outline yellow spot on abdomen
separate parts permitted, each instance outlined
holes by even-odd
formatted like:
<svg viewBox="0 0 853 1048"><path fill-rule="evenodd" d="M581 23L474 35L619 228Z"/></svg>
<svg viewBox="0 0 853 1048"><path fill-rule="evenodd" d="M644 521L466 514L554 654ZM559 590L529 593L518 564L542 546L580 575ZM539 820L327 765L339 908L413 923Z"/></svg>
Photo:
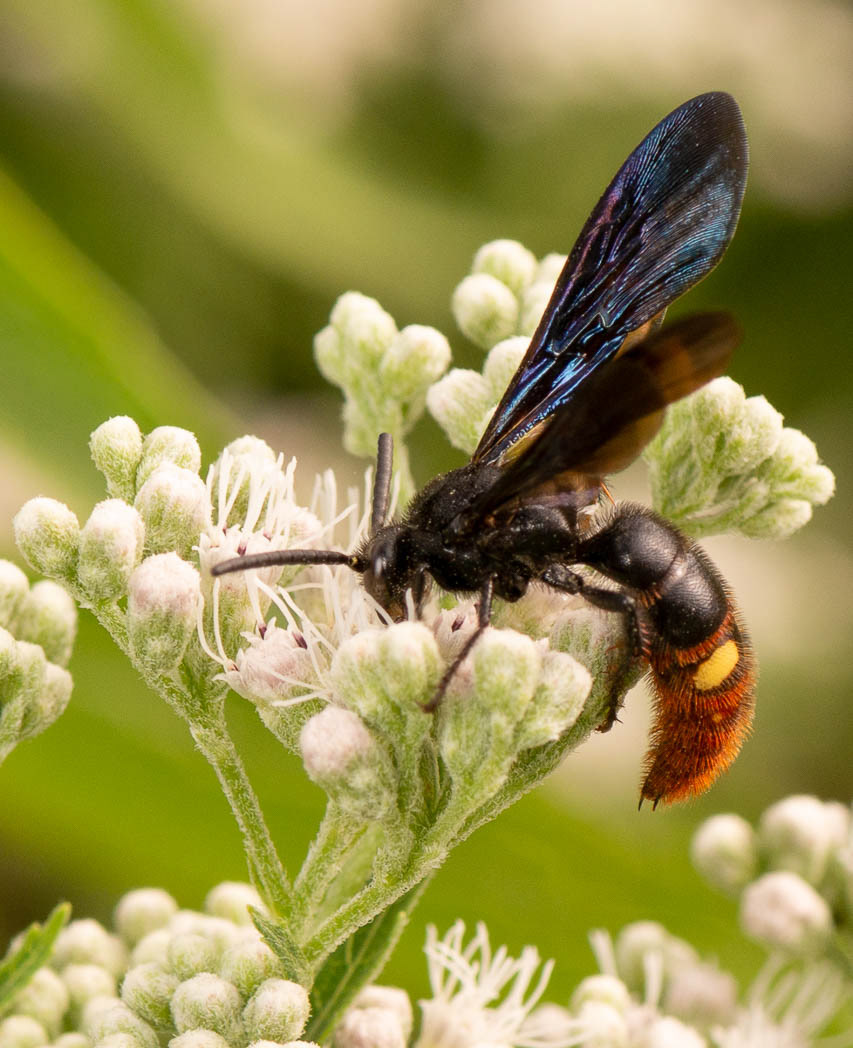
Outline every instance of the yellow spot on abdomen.
<svg viewBox="0 0 853 1048"><path fill-rule="evenodd" d="M719 685L728 678L738 663L739 653L735 640L729 639L712 652L710 656L698 665L694 675L694 686L699 691L711 690Z"/></svg>

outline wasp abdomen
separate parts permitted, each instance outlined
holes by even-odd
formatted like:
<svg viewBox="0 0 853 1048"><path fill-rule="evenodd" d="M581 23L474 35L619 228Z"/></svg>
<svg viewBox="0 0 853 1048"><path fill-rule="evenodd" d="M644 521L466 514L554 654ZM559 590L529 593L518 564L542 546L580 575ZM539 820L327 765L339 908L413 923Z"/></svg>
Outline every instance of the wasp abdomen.
<svg viewBox="0 0 853 1048"><path fill-rule="evenodd" d="M754 710L755 666L750 646L733 604L730 602L722 624L706 639L688 648L673 647L662 634L655 638L649 658L655 699L654 719L641 796L655 803L676 801L700 794L733 762L751 726Z"/></svg>
<svg viewBox="0 0 853 1048"><path fill-rule="evenodd" d="M670 802L702 793L733 761L752 723L755 668L749 642L732 599L718 571L703 551L673 526L644 507L620 506L608 522L579 546L579 559L621 584L632 594L638 607L644 656L649 664L654 688L655 710L641 799Z"/></svg>

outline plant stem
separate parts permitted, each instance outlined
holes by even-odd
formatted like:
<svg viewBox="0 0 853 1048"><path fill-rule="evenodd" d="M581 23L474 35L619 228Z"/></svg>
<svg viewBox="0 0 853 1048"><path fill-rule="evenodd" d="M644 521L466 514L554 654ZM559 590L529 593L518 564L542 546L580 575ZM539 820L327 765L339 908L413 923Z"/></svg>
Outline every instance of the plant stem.
<svg viewBox="0 0 853 1048"><path fill-rule="evenodd" d="M367 823L358 821L342 813L339 808L330 802L317 834L294 884L291 915L291 926L295 937L300 940L304 937L306 924L311 920L316 920L317 911L331 885L340 871L341 863L345 855L352 849L367 830Z"/></svg>

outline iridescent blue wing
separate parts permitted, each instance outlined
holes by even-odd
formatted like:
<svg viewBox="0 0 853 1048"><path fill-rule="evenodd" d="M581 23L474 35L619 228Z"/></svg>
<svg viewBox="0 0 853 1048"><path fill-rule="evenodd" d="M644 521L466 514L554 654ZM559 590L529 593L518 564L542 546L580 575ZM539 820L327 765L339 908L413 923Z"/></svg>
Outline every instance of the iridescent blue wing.
<svg viewBox="0 0 853 1048"><path fill-rule="evenodd" d="M658 430L666 406L694 391L724 371L741 334L737 325L727 313L694 314L669 324L592 373L585 383L583 395L573 399L571 410L558 410L547 424L533 434L518 457L508 462L492 485L467 507L461 525L470 528L499 508L545 491L555 494L564 491L594 491L603 476L629 465Z"/></svg>
<svg viewBox="0 0 853 1048"><path fill-rule="evenodd" d="M738 105L727 93L715 92L698 96L680 106L659 123L627 159L585 224L561 274L528 349L473 455L474 461L495 462L524 455L525 437L532 439L555 413L572 410L592 373L651 328L670 303L705 276L721 258L735 230L745 187L748 155L744 125Z"/></svg>

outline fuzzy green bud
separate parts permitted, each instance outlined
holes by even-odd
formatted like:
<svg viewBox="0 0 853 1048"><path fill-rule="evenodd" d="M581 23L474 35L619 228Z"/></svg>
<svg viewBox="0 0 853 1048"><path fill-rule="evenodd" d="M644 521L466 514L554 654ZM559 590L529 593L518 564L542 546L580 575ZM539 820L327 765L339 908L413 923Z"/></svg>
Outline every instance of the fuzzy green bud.
<svg viewBox="0 0 853 1048"><path fill-rule="evenodd" d="M556 253L552 253L545 256L539 263L532 281L522 292L518 332L530 338L536 329L554 290L556 282L567 260L567 256Z"/></svg>
<svg viewBox="0 0 853 1048"><path fill-rule="evenodd" d="M534 254L517 241L506 239L500 239L485 244L476 252L472 266L472 273L486 273L492 275L509 288L515 295L520 296L526 287L534 281L537 269L537 261Z"/></svg>
<svg viewBox="0 0 853 1048"><path fill-rule="evenodd" d="M30 500L20 509L13 521L16 542L22 554L30 565L42 574L52 578L72 578L76 568L80 528L77 516L64 504L51 498L39 497Z"/></svg>
<svg viewBox="0 0 853 1048"><path fill-rule="evenodd" d="M164 967L168 966L168 949L173 934L165 927L148 933L135 945L131 953L131 963L135 965L152 961L157 963Z"/></svg>
<svg viewBox="0 0 853 1048"><path fill-rule="evenodd" d="M427 407L454 446L469 454L475 449L486 424L494 409L494 402L488 382L475 370L454 368L427 391Z"/></svg>
<svg viewBox="0 0 853 1048"><path fill-rule="evenodd" d="M138 492L134 504L145 524L146 550L153 553L174 551L185 557L197 542L202 531L211 525L211 506L206 485L195 471L167 462L156 466Z"/></svg>
<svg viewBox="0 0 853 1048"><path fill-rule="evenodd" d="M155 429L144 438L141 458L136 473L136 491L138 492L158 466L165 463L170 463L198 474L201 464L201 452L196 437L189 431L177 427L163 426Z"/></svg>
<svg viewBox="0 0 853 1048"><path fill-rule="evenodd" d="M211 1030L203 1029L193 1029L170 1039L168 1048L233 1048L220 1034Z"/></svg>
<svg viewBox="0 0 853 1048"><path fill-rule="evenodd" d="M12 628L20 608L29 592L29 581L24 572L11 561L0 559L0 627L8 630Z"/></svg>
<svg viewBox="0 0 853 1048"><path fill-rule="evenodd" d="M67 1033L61 1035L53 1041L54 1048L92 1048L92 1044L88 1037L81 1033L76 1031Z"/></svg>
<svg viewBox="0 0 853 1048"><path fill-rule="evenodd" d="M758 829L758 844L763 858L770 869L790 871L797 874L813 886L820 888L835 856L845 846L850 834L850 811L841 804L823 802L816 797L804 795L786 797L763 812Z"/></svg>
<svg viewBox="0 0 853 1048"><path fill-rule="evenodd" d="M142 456L143 440L139 427L133 419L127 416L119 416L109 419L94 430L90 437L89 449L95 467L105 476L109 495L130 502L134 497L136 472Z"/></svg>
<svg viewBox="0 0 853 1048"><path fill-rule="evenodd" d="M138 511L121 499L108 499L97 504L81 531L78 570L79 581L87 595L94 602L116 600L125 594L130 576L141 559L145 534L143 522Z"/></svg>
<svg viewBox="0 0 853 1048"><path fill-rule="evenodd" d="M168 967L181 980L187 980L202 972L214 972L218 969L221 950L213 940L196 932L187 931L173 935L169 943L167 954Z"/></svg>
<svg viewBox="0 0 853 1048"><path fill-rule="evenodd" d="M336 1030L334 1044L335 1048L406 1048L406 1039L398 1017L394 1012L376 1007L367 1008L351 1008L344 1016Z"/></svg>
<svg viewBox="0 0 853 1048"><path fill-rule="evenodd" d="M283 977L284 973L281 962L266 943L258 936L247 936L223 951L218 972L222 978L236 986L244 998L248 998L264 980Z"/></svg>
<svg viewBox="0 0 853 1048"><path fill-rule="evenodd" d="M49 580L43 580L34 584L22 603L18 612L16 632L19 638L40 645L49 660L59 666L66 666L70 658L77 627L77 610L74 601L63 587Z"/></svg>
<svg viewBox="0 0 853 1048"><path fill-rule="evenodd" d="M401 401L406 401L422 395L426 388L443 374L449 364L451 356L450 346L445 336L435 328L421 325L410 325L401 330L394 338L384 354L380 366L379 375L382 386L389 395Z"/></svg>
<svg viewBox="0 0 853 1048"><path fill-rule="evenodd" d="M14 998L12 1009L17 1015L27 1015L36 1020L47 1030L51 1038L57 1037L61 1030L63 1018L70 1002L68 989L62 979L50 968L42 967L35 972L28 983Z"/></svg>
<svg viewBox="0 0 853 1048"><path fill-rule="evenodd" d="M343 809L364 819L380 819L391 809L395 791L395 776L389 757L354 712L334 706L329 706L306 722L300 736L300 748L307 775Z"/></svg>
<svg viewBox="0 0 853 1048"><path fill-rule="evenodd" d="M498 342L516 333L519 317L519 303L513 291L497 278L487 273L478 273L466 276L456 288L452 297L451 306L454 317L460 329L470 340L483 349L488 350Z"/></svg>
<svg viewBox="0 0 853 1048"><path fill-rule="evenodd" d="M149 962L129 969L123 980L121 990L121 998L127 1006L156 1029L163 1030L171 1027L171 1015L170 1004L172 996L179 984L178 977L155 963Z"/></svg>
<svg viewBox="0 0 853 1048"><path fill-rule="evenodd" d="M243 1020L247 1036L251 1040L269 1040L281 1043L298 1037L303 1031L310 1012L310 1004L308 994L302 986L294 982L278 978L272 978L266 980L257 988L243 1010Z"/></svg>
<svg viewBox="0 0 853 1048"><path fill-rule="evenodd" d="M50 965L61 972L68 964L89 964L101 966L117 978L122 976L127 966L127 949L118 937L110 933L94 919L80 919L71 922L59 934L55 943Z"/></svg>
<svg viewBox="0 0 853 1048"><path fill-rule="evenodd" d="M758 848L755 832L747 821L734 814L720 814L707 819L698 829L691 843L690 853L693 864L701 875L714 887L730 896L737 896L756 874L758 867Z"/></svg>
<svg viewBox="0 0 853 1048"><path fill-rule="evenodd" d="M257 890L251 885L245 882L221 882L210 890L205 899L204 908L207 913L231 921L235 924L253 928L252 916L249 911L250 907L266 914L266 908Z"/></svg>
<svg viewBox="0 0 853 1048"><path fill-rule="evenodd" d="M439 711L438 741L441 754L456 785L481 793L492 793L499 787L516 753L516 729L532 700L538 683L542 660L540 649L530 638L511 630L489 629L478 641L470 658L460 666Z"/></svg>
<svg viewBox="0 0 853 1048"><path fill-rule="evenodd" d="M196 628L196 616L201 594L199 572L175 553L163 553L146 558L130 577L127 618L128 632L131 654L151 673L168 673L178 665Z"/></svg>
<svg viewBox="0 0 853 1048"><path fill-rule="evenodd" d="M215 974L207 972L198 974L180 984L172 996L171 1009L175 1027L181 1033L195 1029L213 1030L231 1043L242 1040L241 1001L238 989Z"/></svg>
<svg viewBox="0 0 853 1048"><path fill-rule="evenodd" d="M132 1040L124 1040L120 1043L126 1048L158 1048L159 1042L154 1029L118 998L96 997L89 1001L83 1009L81 1023L83 1032L94 1042L102 1042L109 1038L121 1035Z"/></svg>
<svg viewBox="0 0 853 1048"><path fill-rule="evenodd" d="M547 651L542 658L540 677L531 703L521 723L516 742L518 750L540 746L557 739L575 723L583 709L592 686L592 678L588 670L569 655L555 651Z"/></svg>
<svg viewBox="0 0 853 1048"><path fill-rule="evenodd" d="M145 888L128 892L119 900L114 913L114 924L119 934L128 945L134 946L153 930L166 927L171 919L178 910L178 905L172 896L164 890L156 888Z"/></svg>
<svg viewBox="0 0 853 1048"><path fill-rule="evenodd" d="M762 876L744 889L740 906L740 923L745 934L768 947L799 955L809 955L819 953L825 948L833 932L832 914L826 901L804 880L796 874L786 871L775 871Z"/></svg>
<svg viewBox="0 0 853 1048"><path fill-rule="evenodd" d="M86 1004L95 997L116 997L116 976L100 964L78 963L70 963L61 968L61 977L67 989L69 996L71 1018L77 1023Z"/></svg>
<svg viewBox="0 0 853 1048"><path fill-rule="evenodd" d="M587 977L580 982L574 992L571 999L571 1010L578 1011L588 1001L595 1001L607 1004L623 1014L627 1011L631 1003L630 993L624 983L614 975L600 974Z"/></svg>
<svg viewBox="0 0 853 1048"><path fill-rule="evenodd" d="M41 1048L49 1042L50 1038L44 1027L35 1019L27 1015L13 1015L0 1021L0 1048Z"/></svg>
<svg viewBox="0 0 853 1048"><path fill-rule="evenodd" d="M375 369L397 333L396 325L392 317L373 299L356 292L348 292L338 298L330 316L330 324L319 332L314 341L315 359L322 374L335 385L347 387L359 381L359 372Z"/></svg>

